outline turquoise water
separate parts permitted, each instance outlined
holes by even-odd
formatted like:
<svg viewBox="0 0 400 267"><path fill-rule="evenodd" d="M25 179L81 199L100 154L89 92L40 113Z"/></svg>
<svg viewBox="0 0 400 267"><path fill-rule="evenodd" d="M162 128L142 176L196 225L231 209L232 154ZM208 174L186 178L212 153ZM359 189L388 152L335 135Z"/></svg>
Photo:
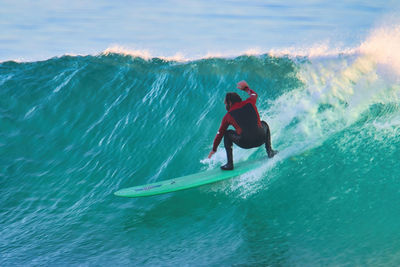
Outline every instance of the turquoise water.
<svg viewBox="0 0 400 267"><path fill-rule="evenodd" d="M392 34L385 35L386 31L379 31L358 48L351 51L315 56L273 55L243 56L228 58L208 58L191 61L176 61L157 58L147 59L124 54L106 53L89 56L65 56L32 62L5 61L0 66L0 265L157 265L170 266L174 265L351 266L397 266L400 262L399 199L400 96L398 55L391 50L374 48L396 42L397 29L392 29ZM281 152L254 172L223 182L179 192L146 198L128 199L115 197L112 193L121 188L158 181L219 166L225 162L224 148L220 148L212 160L206 159L219 124L225 112L223 102L226 91L237 91L234 84L244 78L259 95L258 104L261 117L271 125L273 146ZM242 150L234 146L235 162L265 155L263 149ZM385 36L392 41L380 42Z"/></svg>
<svg viewBox="0 0 400 267"><path fill-rule="evenodd" d="M399 4L395 1L280 2L276 1L191 1L136 1L128 5L126 1L86 1L82 3L67 1L6 1L0 5L0 266L107 266L112 265L147 266L400 266L400 181L400 29L397 15ZM218 167L227 160L222 145L210 161L207 156L225 111L224 96L229 91L237 92L236 83L244 78L258 94L258 106L261 118L270 124L273 147L279 151L278 155L250 173L222 182L179 192L146 198L128 199L115 197L113 193L122 188L160 181ZM264 157L263 148L247 150L234 147L234 162Z"/></svg>

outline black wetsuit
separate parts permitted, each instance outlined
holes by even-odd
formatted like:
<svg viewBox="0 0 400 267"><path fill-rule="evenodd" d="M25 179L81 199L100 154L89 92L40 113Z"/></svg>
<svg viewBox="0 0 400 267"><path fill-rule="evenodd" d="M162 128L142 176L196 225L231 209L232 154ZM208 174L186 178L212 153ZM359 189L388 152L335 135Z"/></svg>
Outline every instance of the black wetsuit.
<svg viewBox="0 0 400 267"><path fill-rule="evenodd" d="M271 143L270 130L268 124L265 122L260 120L258 111L256 107L257 94L251 88L246 88L245 91L249 94L249 98L243 101L233 104L224 117L218 132L214 140L213 151L216 151L218 146L221 141L222 137L224 137L224 146L227 151L228 161L229 163L232 152L232 144L234 143L240 147L245 148L251 148L258 147L265 144L268 156L273 156L274 152L271 147ZM234 130L226 130L230 124L236 129Z"/></svg>
<svg viewBox="0 0 400 267"><path fill-rule="evenodd" d="M232 148L233 142L240 147L246 149L251 148L258 147L264 144L266 149L267 153L272 150L271 145L270 130L268 125L265 121L261 121L263 127L258 129L251 134L247 135L239 135L236 131L232 130L227 130L224 135L224 144L225 148Z"/></svg>

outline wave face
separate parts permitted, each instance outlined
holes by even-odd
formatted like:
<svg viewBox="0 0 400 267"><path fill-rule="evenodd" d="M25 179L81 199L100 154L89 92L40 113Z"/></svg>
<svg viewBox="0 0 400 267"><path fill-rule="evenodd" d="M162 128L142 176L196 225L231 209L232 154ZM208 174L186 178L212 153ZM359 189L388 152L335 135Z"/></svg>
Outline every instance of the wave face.
<svg viewBox="0 0 400 267"><path fill-rule="evenodd" d="M67 56L31 63L4 62L0 64L0 256L0 265L110 265L281 265L286 266L343 265L398 265L400 261L399 205L400 176L400 89L398 72L374 56L353 52L312 58L262 55L230 58L212 58L181 62L156 58L146 59L115 53L92 56ZM121 188L168 179L219 166L226 160L222 144L212 161L205 159L211 149L213 140L225 111L223 102L226 91L237 91L235 84L244 78L258 94L258 106L261 118L270 124L273 146L281 152L254 172L223 182L170 194L140 199L120 199L111 194ZM234 161L262 157L265 153L264 149L243 150L234 146Z"/></svg>

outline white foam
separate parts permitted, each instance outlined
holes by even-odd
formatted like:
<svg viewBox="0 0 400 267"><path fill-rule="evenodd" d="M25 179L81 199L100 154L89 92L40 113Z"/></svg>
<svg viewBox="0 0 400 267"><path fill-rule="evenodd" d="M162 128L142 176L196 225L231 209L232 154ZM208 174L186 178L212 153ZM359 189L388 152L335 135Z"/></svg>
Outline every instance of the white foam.
<svg viewBox="0 0 400 267"><path fill-rule="evenodd" d="M376 63L385 65L390 66L393 71L400 76L400 25L396 25L394 26L387 26L379 28L373 30L368 38L360 45L359 49L360 53L364 54L368 56Z"/></svg>
<svg viewBox="0 0 400 267"><path fill-rule="evenodd" d="M102 54L116 53L136 57L140 57L146 60L149 60L156 57L164 60L171 61L185 62L202 59L217 58L233 58L241 55L254 56L259 56L265 54L276 57L288 56L293 58L300 57L306 57L312 59L325 57L336 57L340 55L351 55L362 54L371 57L377 62L383 64L387 64L393 67L396 71L400 72L400 27L397 23L389 26L383 26L373 29L366 39L357 46L353 47L345 47L340 44L333 44L328 40L317 42L311 46L297 47L290 47L275 49L264 50L258 47L251 47L242 51L226 50L228 51L209 51L202 55L188 56L183 53L178 51L173 55L168 56L164 55L157 55L146 49L141 49L129 48L118 45L114 45L106 49Z"/></svg>
<svg viewBox="0 0 400 267"><path fill-rule="evenodd" d="M288 56L291 57L305 57L309 58L324 57L330 57L340 55L340 54L345 55L353 54L358 50L355 48L351 48L341 47L336 45L332 46L328 40L326 40L314 44L310 47L291 47L276 49L270 49L268 52L269 55L276 57Z"/></svg>
<svg viewBox="0 0 400 267"><path fill-rule="evenodd" d="M180 52L178 52L175 54L171 56L156 56L152 54L150 50L144 49L132 49L117 45L113 45L101 53L107 55L111 53L115 53L134 57L138 57L142 58L146 60L151 60L151 59L156 57L167 61L172 61L185 62L190 60L186 58L185 58L184 54Z"/></svg>

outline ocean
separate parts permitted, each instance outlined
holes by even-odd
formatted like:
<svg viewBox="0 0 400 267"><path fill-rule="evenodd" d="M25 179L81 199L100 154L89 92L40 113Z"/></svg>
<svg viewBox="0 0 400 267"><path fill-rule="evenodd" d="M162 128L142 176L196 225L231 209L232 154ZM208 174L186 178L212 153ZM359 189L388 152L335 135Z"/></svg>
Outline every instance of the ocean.
<svg viewBox="0 0 400 267"><path fill-rule="evenodd" d="M20 55L31 60L21 60L17 55L22 47L16 46L9 55L3 51L0 69L0 266L106 266L115 265L138 266L399 266L400 259L400 26L391 19L362 32L362 38L345 44L293 46L283 39L275 48L238 52L215 54L196 56L206 51L194 49L191 54L176 56L168 50L155 56L145 51L112 46L94 53L62 53L38 59L35 53L27 51ZM252 172L222 182L158 196L128 199L112 195L119 189L168 179L218 167L227 161L222 143L212 159L206 159L225 111L224 97L227 92L236 92L246 99L246 94L236 89L236 82L245 79L258 94L257 104L261 119L267 121L271 130L273 147L280 153ZM265 148L245 150L234 146L234 162L265 157ZM363 8L359 2L348 7L347 12L369 11L378 16L384 8ZM283 20L290 24L293 20L280 17L271 19L278 25ZM316 29L322 20L308 20ZM276 3L273 7L291 10ZM358 24L348 31L357 32ZM333 14L344 6L338 4Z"/></svg>

